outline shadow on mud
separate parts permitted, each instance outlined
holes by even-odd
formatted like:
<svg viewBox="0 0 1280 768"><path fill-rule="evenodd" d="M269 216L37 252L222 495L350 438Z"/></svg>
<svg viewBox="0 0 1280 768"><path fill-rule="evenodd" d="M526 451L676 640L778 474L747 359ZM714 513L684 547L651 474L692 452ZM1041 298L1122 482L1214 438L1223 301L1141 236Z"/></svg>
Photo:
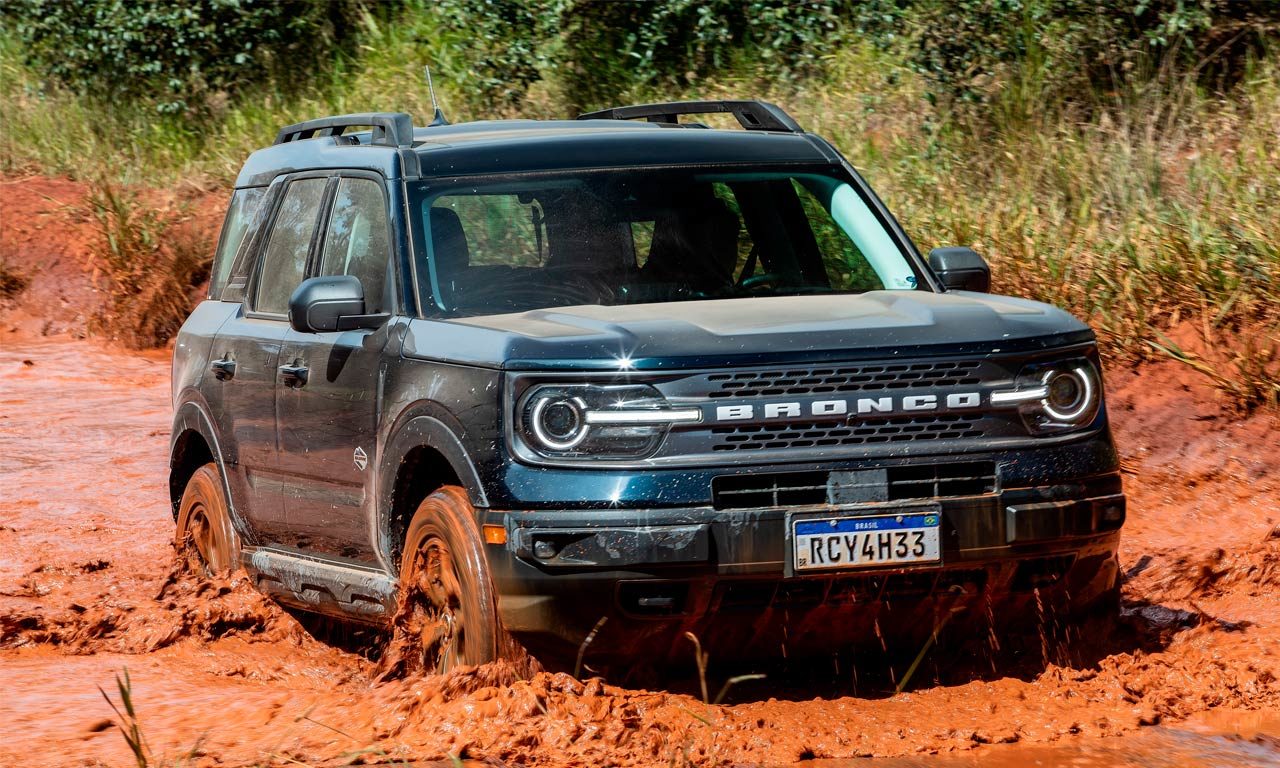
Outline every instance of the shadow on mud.
<svg viewBox="0 0 1280 768"><path fill-rule="evenodd" d="M295 620L301 628L316 641L375 663L379 663L392 635L388 629L344 621L319 614L281 605L283 611Z"/></svg>
<svg viewBox="0 0 1280 768"><path fill-rule="evenodd" d="M630 665L589 666L581 673L584 678L598 673L610 683L635 688L660 689L733 704L772 699L798 701L837 697L886 698L905 691L1008 678L1032 681L1052 666L1080 670L1096 669L1105 658L1122 654L1153 653L1164 650L1179 633L1210 622L1229 632L1240 628L1206 615L1138 601L1127 602L1083 617L1057 620L1051 612L1021 622L953 621L910 642L876 640L836 654L782 657L750 662L717 660L711 651L704 671L699 673L695 643L687 641L687 663L677 659L656 663L641 660Z"/></svg>

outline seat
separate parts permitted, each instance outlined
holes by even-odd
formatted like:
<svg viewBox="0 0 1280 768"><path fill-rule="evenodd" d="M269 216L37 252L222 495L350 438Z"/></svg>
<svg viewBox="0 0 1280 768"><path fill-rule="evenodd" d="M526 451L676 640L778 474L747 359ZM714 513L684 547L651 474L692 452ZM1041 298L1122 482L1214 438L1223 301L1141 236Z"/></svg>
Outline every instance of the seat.
<svg viewBox="0 0 1280 768"><path fill-rule="evenodd" d="M686 285L692 290L711 294L732 285L737 261L737 243L740 224L739 217L709 190L678 196L671 212L662 214L657 218L648 258L643 271L647 281L658 283L674 283Z"/></svg>
<svg viewBox="0 0 1280 768"><path fill-rule="evenodd" d="M458 214L450 208L434 207L430 209L431 249L435 275L441 294L437 299L447 307L455 306L454 297L463 283L470 266L470 251L464 228Z"/></svg>

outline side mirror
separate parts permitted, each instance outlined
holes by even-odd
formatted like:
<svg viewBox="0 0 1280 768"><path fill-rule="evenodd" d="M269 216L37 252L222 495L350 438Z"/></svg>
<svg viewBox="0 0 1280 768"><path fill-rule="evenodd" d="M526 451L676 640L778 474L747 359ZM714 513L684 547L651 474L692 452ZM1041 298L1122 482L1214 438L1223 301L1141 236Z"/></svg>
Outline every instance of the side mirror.
<svg viewBox="0 0 1280 768"><path fill-rule="evenodd" d="M313 333L349 330L364 328L376 328L389 318L386 314L365 314L364 292L360 280L353 276L312 277L302 282L291 296L289 303L289 319L291 327L298 332Z"/></svg>
<svg viewBox="0 0 1280 768"><path fill-rule="evenodd" d="M990 268L981 255L967 247L943 247L933 249L929 255L929 264L947 289L987 292L990 290Z"/></svg>

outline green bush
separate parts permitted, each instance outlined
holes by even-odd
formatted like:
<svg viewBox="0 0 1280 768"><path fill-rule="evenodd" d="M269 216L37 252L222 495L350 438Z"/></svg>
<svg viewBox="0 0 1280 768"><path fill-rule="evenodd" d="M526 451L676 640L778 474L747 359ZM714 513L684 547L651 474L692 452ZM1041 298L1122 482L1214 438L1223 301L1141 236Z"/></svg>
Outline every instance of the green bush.
<svg viewBox="0 0 1280 768"><path fill-rule="evenodd" d="M913 42L912 64L932 82L931 96L964 102L987 102L999 95L1010 82L1039 87L1046 98L1066 98L1088 93L1096 86L1111 88L1151 74L1152 65L1175 65L1170 70L1198 69L1205 78L1240 71L1246 55L1262 46L1265 34L1280 20L1280 6L1272 0L871 0L883 9L877 29L882 33L889 24L905 31Z"/></svg>
<svg viewBox="0 0 1280 768"><path fill-rule="evenodd" d="M1037 88L1048 96L1069 96L1098 84L1113 87L1170 59L1180 67L1196 67L1206 79L1239 72L1247 53L1258 50L1280 21L1280 5L1271 0L653 0L649 2L596 2L592 0L554 0L529 4L512 0L444 0L425 9L449 35L459 65L452 74L479 110L518 106L533 83L553 79L571 109L607 106L627 94L680 91L717 74L746 71L765 84L785 84L820 73L841 48L860 40L902 53L930 83L930 97L952 103L991 102L1012 83Z"/></svg>
<svg viewBox="0 0 1280 768"><path fill-rule="evenodd" d="M823 61L842 47L848 26L842 21L842 3L828 0L664 0L648 3L569 3L562 15L562 39L555 61L569 103L576 108L609 106L630 89L680 91L717 73L743 68L767 73L767 79L782 83L821 71Z"/></svg>
<svg viewBox="0 0 1280 768"><path fill-rule="evenodd" d="M81 0L73 4L59 0L9 0L3 13L24 45L28 61L44 73L75 90L111 101L123 100L153 104L160 112L205 111L248 83L274 77L284 82L301 80L329 67L335 45L349 36L360 7L354 0L188 0L178 3L161 0Z"/></svg>
<svg viewBox="0 0 1280 768"><path fill-rule="evenodd" d="M527 3L516 0L439 0L434 4L418 9L429 12L435 26L449 37L448 45L460 54L450 74L477 108L488 109L518 105L530 85L540 80L547 40L554 32L562 7L570 4L569 0L550 0L540 3Z"/></svg>
<svg viewBox="0 0 1280 768"><path fill-rule="evenodd" d="M572 111L608 105L632 89L681 89L710 75L748 64L769 70L775 80L787 80L819 70L823 59L838 48L847 27L841 20L843 3L830 0L658 0L651 2L595 2L591 0L558 0L529 4L512 0L443 0L429 8L439 25L447 31L463 65L453 72L454 78L482 109L518 105L530 85L545 78L554 78Z"/></svg>

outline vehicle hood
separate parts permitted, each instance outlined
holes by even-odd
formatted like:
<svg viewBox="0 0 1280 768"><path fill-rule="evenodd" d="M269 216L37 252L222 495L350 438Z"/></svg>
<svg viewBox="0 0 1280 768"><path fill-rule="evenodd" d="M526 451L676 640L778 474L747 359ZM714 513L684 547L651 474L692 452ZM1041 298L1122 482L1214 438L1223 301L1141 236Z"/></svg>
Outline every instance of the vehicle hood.
<svg viewBox="0 0 1280 768"><path fill-rule="evenodd" d="M589 305L444 320L416 320L411 323L403 345L407 356L467 364L514 369L660 369L938 354L989 353L1048 348L1092 340L1093 335L1086 325L1060 309L1032 301L970 292L876 291L863 294L745 298L616 306Z"/></svg>

